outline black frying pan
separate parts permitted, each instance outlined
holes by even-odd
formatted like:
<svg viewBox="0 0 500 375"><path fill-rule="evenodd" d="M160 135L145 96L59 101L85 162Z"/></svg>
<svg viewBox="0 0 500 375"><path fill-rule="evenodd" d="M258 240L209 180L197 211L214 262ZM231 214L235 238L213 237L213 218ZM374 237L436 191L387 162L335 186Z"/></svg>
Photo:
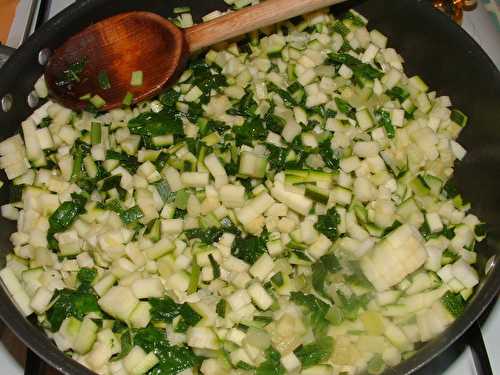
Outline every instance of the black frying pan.
<svg viewBox="0 0 500 375"><path fill-rule="evenodd" d="M362 2L348 3L333 9L339 13L347 7L353 6L370 20L369 27L378 29L389 37L390 45L397 49L405 59L407 72L421 75L428 84L440 94L448 94L455 105L469 115L469 124L459 140L470 151L466 158L456 169L455 181L465 199L472 202L475 214L488 223L490 236L479 246L478 270L484 277L464 314L440 336L423 346L413 357L387 372L397 374L408 374L423 366L454 342L469 328L498 294L500 284L500 73L480 47L460 28L430 6L426 0L373 0ZM70 7L43 26L14 54L0 71L0 99L10 93L14 102L9 112L0 111L0 139L4 139L18 131L19 124L34 110L27 105L27 98L36 80L43 72L43 67L39 63L39 52L45 48L53 49L71 35L93 22L120 12L134 10L146 10L172 17L171 11L175 6L190 5L196 20L213 10L227 8L222 0L142 0L83 0ZM21 316L4 290L0 287L0 316L7 326L29 347L52 366L66 374L83 375L93 373L63 355L36 325ZM5 255L10 248L9 235L14 229L14 223L0 217L0 226L5 229L0 232L0 267L5 263ZM493 255L497 261L486 277L483 271L487 262ZM7 190L4 186L0 193L0 204L7 202Z"/></svg>

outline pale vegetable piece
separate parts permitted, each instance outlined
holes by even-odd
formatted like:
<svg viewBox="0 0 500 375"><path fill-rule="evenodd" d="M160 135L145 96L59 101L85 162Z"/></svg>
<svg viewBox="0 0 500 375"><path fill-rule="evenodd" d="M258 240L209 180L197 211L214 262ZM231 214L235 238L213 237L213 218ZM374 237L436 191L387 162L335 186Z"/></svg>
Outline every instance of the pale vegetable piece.
<svg viewBox="0 0 500 375"><path fill-rule="evenodd" d="M21 284L14 273L10 268L5 268L0 271L0 278L9 292L14 301L25 317L26 316L30 315L33 311L30 305L30 299L24 290Z"/></svg>
<svg viewBox="0 0 500 375"><path fill-rule="evenodd" d="M112 316L124 321L127 321L130 315L137 305L139 301L130 289L126 287L120 286L114 286L104 295L100 298L98 302L101 308L106 312Z"/></svg>
<svg viewBox="0 0 500 375"><path fill-rule="evenodd" d="M273 300L267 292L260 283L254 283L248 288L248 292L252 299L255 304L262 310L267 310L273 304Z"/></svg>
<svg viewBox="0 0 500 375"><path fill-rule="evenodd" d="M187 341L188 345L195 348L204 349L208 349L217 350L219 347L217 338L214 332L210 328L206 327L189 327L187 334Z"/></svg>
<svg viewBox="0 0 500 375"><path fill-rule="evenodd" d="M384 239L375 245L375 247L361 258L360 264L363 272L379 292L387 289L403 280L407 275L413 272L423 265L427 258L427 253L425 249L423 240L419 232L409 225L402 225L390 234Z"/></svg>
<svg viewBox="0 0 500 375"><path fill-rule="evenodd" d="M264 281L270 273L274 267L274 263L272 259L269 255L265 253L260 257L257 260L250 268L249 271L252 276L260 280L260 281Z"/></svg>
<svg viewBox="0 0 500 375"><path fill-rule="evenodd" d="M99 328L96 323L93 322L89 317L84 318L79 330L79 332L73 345L75 351L80 354L84 354L88 352L92 347L97 337L97 332Z"/></svg>

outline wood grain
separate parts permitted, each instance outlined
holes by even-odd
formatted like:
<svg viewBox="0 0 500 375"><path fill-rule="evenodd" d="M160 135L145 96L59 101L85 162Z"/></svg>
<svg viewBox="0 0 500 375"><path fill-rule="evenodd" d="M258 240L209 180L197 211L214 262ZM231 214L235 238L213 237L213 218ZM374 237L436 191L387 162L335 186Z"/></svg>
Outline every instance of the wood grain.
<svg viewBox="0 0 500 375"><path fill-rule="evenodd" d="M207 22L197 25L185 30L185 36L190 52L194 52L201 49L217 43L284 20L338 3L345 1L343 0L268 0L257 5L234 12L228 14Z"/></svg>

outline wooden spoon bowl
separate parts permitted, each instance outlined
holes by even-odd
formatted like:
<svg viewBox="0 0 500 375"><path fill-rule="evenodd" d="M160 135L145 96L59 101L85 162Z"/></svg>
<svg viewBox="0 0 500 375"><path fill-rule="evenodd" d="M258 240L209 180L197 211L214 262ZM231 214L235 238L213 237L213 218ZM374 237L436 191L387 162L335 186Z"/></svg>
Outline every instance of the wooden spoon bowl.
<svg viewBox="0 0 500 375"><path fill-rule="evenodd" d="M99 106L99 110L107 110L121 106L126 95L133 95L133 104L148 99L159 93L166 86L174 82L183 69L190 54L211 45L293 17L344 1L345 0L268 0L263 3L228 14L205 23L181 30L169 21L158 15L146 12L130 12L117 15L96 23L70 38L54 52L46 68L45 76L51 94L64 105L72 109L81 110L89 105L88 99L96 95L105 101ZM142 85L131 86L131 76L134 71L141 71L143 75ZM109 87L103 86L99 75L105 75L109 81Z"/></svg>
<svg viewBox="0 0 500 375"><path fill-rule="evenodd" d="M53 95L65 106L75 109L83 109L88 105L86 101L79 98L96 94L105 99L106 103L101 109L106 110L119 106L128 92L132 93L135 103L147 99L177 78L177 73L181 71L189 55L183 32L173 24L159 15L147 12L129 12L114 16L92 25L70 38L60 47L56 49L46 68L46 79ZM83 70L69 82L65 77L72 64L83 64ZM131 76L134 71L143 71L143 84L139 86L131 86ZM111 88L103 89L99 83L98 77L103 71L109 79Z"/></svg>

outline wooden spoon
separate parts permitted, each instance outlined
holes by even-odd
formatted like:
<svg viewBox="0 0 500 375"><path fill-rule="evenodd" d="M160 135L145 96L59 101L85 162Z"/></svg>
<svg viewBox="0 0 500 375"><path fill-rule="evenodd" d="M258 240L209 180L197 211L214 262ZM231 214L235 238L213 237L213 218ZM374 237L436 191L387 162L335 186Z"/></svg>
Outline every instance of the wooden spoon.
<svg viewBox="0 0 500 375"><path fill-rule="evenodd" d="M48 86L53 96L64 105L73 109L82 109L88 106L88 98L104 99L98 109L107 110L121 106L127 93L133 94L133 104L148 99L157 94L167 85L173 83L184 68L190 54L214 44L287 19L344 1L345 0L268 0L263 3L234 12L204 23L182 30L164 18L154 13L142 12L130 12L116 15L94 24L68 39L62 46L55 50L47 65L45 75ZM138 70L143 74L142 86L131 86L131 75Z"/></svg>

